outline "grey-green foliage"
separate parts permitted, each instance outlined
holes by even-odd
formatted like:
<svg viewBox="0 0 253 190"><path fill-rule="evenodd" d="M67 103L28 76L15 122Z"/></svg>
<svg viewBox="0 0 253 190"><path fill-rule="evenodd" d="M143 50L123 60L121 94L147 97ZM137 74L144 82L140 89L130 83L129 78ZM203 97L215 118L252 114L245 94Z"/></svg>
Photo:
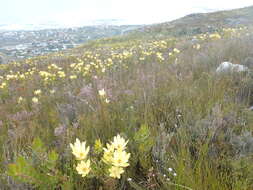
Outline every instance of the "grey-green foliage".
<svg viewBox="0 0 253 190"><path fill-rule="evenodd" d="M43 190L56 188L60 180L60 174L56 167L57 162L58 158L58 154L54 150L50 151L47 151L42 141L38 138L36 138L33 143L31 147L31 156L27 157L28 156L19 156L13 164L9 164L8 169L8 174L15 179L23 183L28 184L37 189L41 189Z"/></svg>
<svg viewBox="0 0 253 190"><path fill-rule="evenodd" d="M150 153L154 144L155 140L150 128L148 125L143 124L137 132L134 137L135 142L136 142L139 155L138 155L140 163L143 168L148 169L151 167L152 157L151 159Z"/></svg>
<svg viewBox="0 0 253 190"><path fill-rule="evenodd" d="M233 145L235 152L236 150L237 155L241 157L242 156L246 156L253 155L253 136L251 132L247 131L246 130L243 134L239 135L234 135L232 139L231 137L231 144Z"/></svg>

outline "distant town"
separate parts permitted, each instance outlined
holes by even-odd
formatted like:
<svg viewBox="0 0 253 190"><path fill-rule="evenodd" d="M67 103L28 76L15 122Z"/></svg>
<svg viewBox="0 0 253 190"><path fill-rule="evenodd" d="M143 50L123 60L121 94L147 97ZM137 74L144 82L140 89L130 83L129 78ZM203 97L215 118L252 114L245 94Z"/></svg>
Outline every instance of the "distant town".
<svg viewBox="0 0 253 190"><path fill-rule="evenodd" d="M49 54L47 53L62 51L71 48L73 48L90 40L91 40L118 35L122 35L132 30L137 28L139 26L129 26L90 26L77 28L55 29L51 29L28 31L0 31L0 55L6 60L10 60L21 59L40 55Z"/></svg>

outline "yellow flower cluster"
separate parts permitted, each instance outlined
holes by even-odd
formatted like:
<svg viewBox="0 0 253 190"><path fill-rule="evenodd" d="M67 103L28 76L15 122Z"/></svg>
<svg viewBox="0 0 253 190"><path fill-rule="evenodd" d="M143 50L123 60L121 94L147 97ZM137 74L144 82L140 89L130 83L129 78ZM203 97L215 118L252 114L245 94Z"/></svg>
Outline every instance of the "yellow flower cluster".
<svg viewBox="0 0 253 190"><path fill-rule="evenodd" d="M57 73L60 78L64 78L66 75L64 71L58 71Z"/></svg>
<svg viewBox="0 0 253 190"><path fill-rule="evenodd" d="M156 48L160 48L164 49L167 48L167 42L163 40L161 41L154 41L152 44L152 46Z"/></svg>
<svg viewBox="0 0 253 190"><path fill-rule="evenodd" d="M243 34L245 35L250 34L247 32L250 32L249 28L245 27L241 27L237 28L223 28L216 32L212 33L203 33L192 37L194 41L199 40L205 41L206 40L218 40L226 38L229 38L240 37L242 33ZM197 49L196 47L195 49Z"/></svg>
<svg viewBox="0 0 253 190"><path fill-rule="evenodd" d="M99 96L102 98L103 98L106 103L110 103L110 101L107 97L106 99L106 91L103 89L102 89L98 91Z"/></svg>
<svg viewBox="0 0 253 190"><path fill-rule="evenodd" d="M34 91L34 95L40 95L41 94L41 90L39 89Z"/></svg>
<svg viewBox="0 0 253 190"><path fill-rule="evenodd" d="M90 166L90 160L88 159L87 158L90 148L89 145L87 148L86 146L86 142L80 142L80 140L78 139L75 140L77 141L73 144L70 143L70 146L72 150L72 154L75 156L76 160L80 161L76 167L77 172L83 177L87 176L89 173L91 169Z"/></svg>
<svg viewBox="0 0 253 190"><path fill-rule="evenodd" d="M163 53L157 52L156 55L159 60L160 61L164 61L164 58L162 54Z"/></svg>
<svg viewBox="0 0 253 190"><path fill-rule="evenodd" d="M103 97L104 95L105 97L106 93L104 89L102 89L98 91L99 95Z"/></svg>
<svg viewBox="0 0 253 190"><path fill-rule="evenodd" d="M104 151L102 159L102 160L105 164L109 166L109 176L111 177L120 179L122 173L123 175L124 171L124 167L125 168L130 165L129 164L128 162L130 157L130 153L127 153L125 149L128 142L123 138L119 135L117 135L109 145L108 143L106 148L102 148L102 143L98 139L95 144L94 151L99 150L98 152L105 150ZM86 147L86 142L82 142L78 139L75 140L77 141L73 144L69 143L72 150L72 153L75 157L78 162L79 162L75 169L77 170L78 174L79 174L83 177L87 176L90 173L91 169L91 163L90 159L87 158L90 150L89 146Z"/></svg>
<svg viewBox="0 0 253 190"><path fill-rule="evenodd" d="M233 37L236 36L240 36L241 31L242 32L244 33L246 32L248 28L246 27L241 27L237 28L223 28L222 30L224 33L224 35L229 37L229 36Z"/></svg>
<svg viewBox="0 0 253 190"><path fill-rule="evenodd" d="M38 101L39 101L37 97L33 97L32 100L33 103L38 103Z"/></svg>
<svg viewBox="0 0 253 190"><path fill-rule="evenodd" d="M130 153L128 153L125 151L128 141L127 141L119 135L118 135L114 137L113 141L109 144L107 144L107 148L104 148L103 161L110 166L109 171L110 178L111 177L120 179L122 173L123 174L124 172L124 168L130 165L129 164L128 162L130 157Z"/></svg>
<svg viewBox="0 0 253 190"><path fill-rule="evenodd" d="M76 75L72 75L68 78L72 79L70 80L77 79L77 76Z"/></svg>
<svg viewBox="0 0 253 190"><path fill-rule="evenodd" d="M28 97L32 103L39 103L42 99L42 95L51 94L50 99L57 89L60 93L63 87L64 89L70 81L74 85L69 85L77 92L79 91L78 86L84 81L88 81L94 76L101 77L108 76L118 70L131 69L131 64L144 64L152 62L174 64L181 63L181 55L186 49L179 45L181 40L179 38L167 37L163 37L158 39L148 39L144 41L140 39L135 39L125 42L109 43L100 43L89 50L89 46L74 50L74 54L66 54L58 53L26 59L19 62L14 62L4 65L0 65L0 95L11 99L13 95L12 90L15 89L15 101L20 103L28 99L23 92L28 90L32 97ZM251 27L238 27L236 28L220 28L213 32L208 32L192 36L188 36L185 40L189 38L192 42L192 49L197 50L203 49L207 46L205 42L216 41L223 39L239 37L243 35L252 35ZM111 103L112 101L107 90L100 88L98 92L99 97L103 103ZM35 88L41 88L41 90L34 91ZM44 100L48 100L43 95ZM17 97L22 97L23 99Z"/></svg>
<svg viewBox="0 0 253 190"><path fill-rule="evenodd" d="M209 37L211 39L221 39L221 35L218 33L212 33L214 34L210 34Z"/></svg>
<svg viewBox="0 0 253 190"><path fill-rule="evenodd" d="M197 44L193 45L193 48L197 50L199 50L201 46L199 45L201 44Z"/></svg>
<svg viewBox="0 0 253 190"><path fill-rule="evenodd" d="M22 103L23 102L23 98L21 97L19 97L18 100L18 104Z"/></svg>
<svg viewBox="0 0 253 190"><path fill-rule="evenodd" d="M174 53L179 54L180 52L181 51L176 48L174 48L173 51Z"/></svg>
<svg viewBox="0 0 253 190"><path fill-rule="evenodd" d="M0 86L1 89L5 88L7 85L4 81Z"/></svg>

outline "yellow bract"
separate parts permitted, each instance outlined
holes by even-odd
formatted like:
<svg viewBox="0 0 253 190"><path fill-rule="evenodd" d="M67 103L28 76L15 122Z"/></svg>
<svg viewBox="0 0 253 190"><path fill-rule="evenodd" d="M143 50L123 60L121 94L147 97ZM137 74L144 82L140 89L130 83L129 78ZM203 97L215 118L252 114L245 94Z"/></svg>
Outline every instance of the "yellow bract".
<svg viewBox="0 0 253 190"><path fill-rule="evenodd" d="M114 148L115 146L115 149L122 150L124 150L125 149L128 142L129 141L124 141L126 140L119 135L118 135L114 137L112 143L111 143Z"/></svg>
<svg viewBox="0 0 253 190"><path fill-rule="evenodd" d="M221 39L221 38L220 34L216 33L212 33L214 34L210 34L209 37L209 38L214 39Z"/></svg>
<svg viewBox="0 0 253 190"><path fill-rule="evenodd" d="M72 79L76 79L78 77L76 75L72 75L68 78Z"/></svg>
<svg viewBox="0 0 253 190"><path fill-rule="evenodd" d="M60 78L64 78L66 76L64 72L65 71L59 71L57 72Z"/></svg>
<svg viewBox="0 0 253 190"><path fill-rule="evenodd" d="M41 90L35 90L34 93L34 95L37 95L41 94Z"/></svg>
<svg viewBox="0 0 253 190"><path fill-rule="evenodd" d="M106 94L105 90L103 89L101 90L98 91L98 92L100 96L105 96Z"/></svg>
<svg viewBox="0 0 253 190"><path fill-rule="evenodd" d="M124 170L122 168L118 167L116 167L112 166L109 170L110 174L109 173L110 177L121 179L120 178L122 173L124 173Z"/></svg>
<svg viewBox="0 0 253 190"><path fill-rule="evenodd" d="M4 81L0 86L0 88L5 88L7 85Z"/></svg>
<svg viewBox="0 0 253 190"><path fill-rule="evenodd" d="M82 160L86 159L90 149L89 145L86 149L86 142L82 142L82 144L79 139L76 139L76 143L75 141L74 145L70 143L70 146L72 150L72 152L76 158L78 160Z"/></svg>
<svg viewBox="0 0 253 190"><path fill-rule="evenodd" d="M118 150L114 152L112 160L112 164L117 167L125 167L129 166L129 165L128 161L130 157L130 153L125 152L125 151Z"/></svg>
<svg viewBox="0 0 253 190"><path fill-rule="evenodd" d="M174 47L173 52L178 53L180 53L180 49L179 51L176 47L175 49Z"/></svg>
<svg viewBox="0 0 253 190"><path fill-rule="evenodd" d="M107 148L103 148L104 150L103 161L108 164L110 164L111 163L113 158L114 146L112 144L108 144L107 142Z"/></svg>
<svg viewBox="0 0 253 190"><path fill-rule="evenodd" d="M110 101L107 97L105 100L105 104L106 102L107 104L111 102Z"/></svg>
<svg viewBox="0 0 253 190"><path fill-rule="evenodd" d="M90 165L90 160L85 161L87 162L83 161L82 161L77 165L76 169L78 173L79 174L83 177L85 177L90 171L91 170Z"/></svg>
<svg viewBox="0 0 253 190"><path fill-rule="evenodd" d="M37 103L38 103L38 98L37 97L33 97L32 100L32 102Z"/></svg>
<svg viewBox="0 0 253 190"><path fill-rule="evenodd" d="M18 98L18 103L20 104L23 100L23 98L21 97Z"/></svg>

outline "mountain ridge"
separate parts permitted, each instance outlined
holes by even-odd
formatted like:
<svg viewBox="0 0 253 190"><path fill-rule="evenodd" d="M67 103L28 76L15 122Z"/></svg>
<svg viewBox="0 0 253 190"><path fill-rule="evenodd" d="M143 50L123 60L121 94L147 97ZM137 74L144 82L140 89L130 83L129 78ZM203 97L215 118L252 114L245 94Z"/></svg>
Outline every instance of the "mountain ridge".
<svg viewBox="0 0 253 190"><path fill-rule="evenodd" d="M218 11L209 13L196 13L190 14L175 20L158 24L149 25L142 28L137 31L144 33L153 34L174 35L178 36L190 34L196 34L209 32L213 32L223 27L239 27L244 26L253 25L253 6L246 7L237 9Z"/></svg>
<svg viewBox="0 0 253 190"><path fill-rule="evenodd" d="M111 26L117 26L130 25L128 24L122 24L122 21L117 19L96 19L98 20L94 20L88 21L78 25L73 25L64 23L50 22L52 21L39 23L33 24L28 23L20 24L0 24L0 31L35 31L39 30L56 29L76 28L88 27Z"/></svg>

